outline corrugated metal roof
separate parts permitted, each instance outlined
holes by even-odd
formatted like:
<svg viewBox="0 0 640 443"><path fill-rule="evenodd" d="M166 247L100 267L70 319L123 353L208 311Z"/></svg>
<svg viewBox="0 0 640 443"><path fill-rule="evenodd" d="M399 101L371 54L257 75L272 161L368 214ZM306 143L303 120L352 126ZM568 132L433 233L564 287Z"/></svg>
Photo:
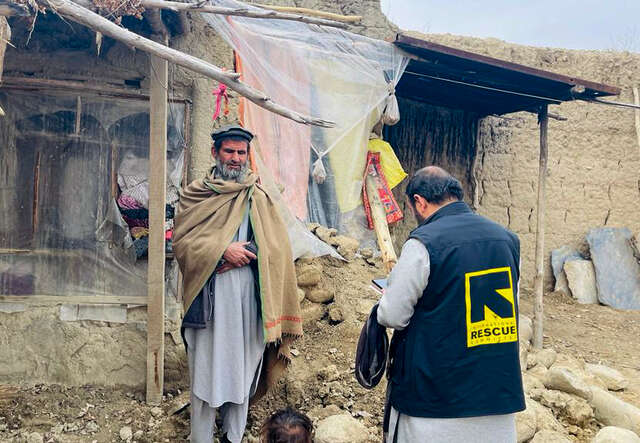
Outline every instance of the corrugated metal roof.
<svg viewBox="0 0 640 443"><path fill-rule="evenodd" d="M607 96L618 95L621 91L617 87L554 73L438 44L419 38L398 34L394 43L412 55L412 59L396 88L397 95L445 107L474 111L482 115L495 114L502 114L519 111L534 111L542 104L555 104L577 99L587 100Z"/></svg>

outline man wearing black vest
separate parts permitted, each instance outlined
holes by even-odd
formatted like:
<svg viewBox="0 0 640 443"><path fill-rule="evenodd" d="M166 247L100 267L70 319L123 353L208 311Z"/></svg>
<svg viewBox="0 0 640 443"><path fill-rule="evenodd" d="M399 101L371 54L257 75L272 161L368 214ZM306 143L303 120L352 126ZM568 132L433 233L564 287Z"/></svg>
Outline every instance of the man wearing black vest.
<svg viewBox="0 0 640 443"><path fill-rule="evenodd" d="M406 192L419 225L410 235L402 250L399 260L389 277L388 287L380 301L377 313L378 323L395 330L391 345L390 398L391 414L387 443L442 442L477 442L512 443L516 441L515 413L525 409L518 350L518 324L519 242L517 236L499 225L474 213L462 200L463 192L460 182L441 168L431 166L418 171L409 181Z"/></svg>

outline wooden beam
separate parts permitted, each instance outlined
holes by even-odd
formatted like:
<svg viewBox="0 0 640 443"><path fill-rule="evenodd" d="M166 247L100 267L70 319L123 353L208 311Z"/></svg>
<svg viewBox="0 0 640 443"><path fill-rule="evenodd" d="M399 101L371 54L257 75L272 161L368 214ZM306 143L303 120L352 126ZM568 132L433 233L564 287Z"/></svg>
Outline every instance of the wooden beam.
<svg viewBox="0 0 640 443"><path fill-rule="evenodd" d="M637 139L638 147L640 151L640 94L637 86L633 86L634 103L637 107L635 110L635 127Z"/></svg>
<svg viewBox="0 0 640 443"><path fill-rule="evenodd" d="M239 74L225 71L214 65L198 58L150 40L121 27L88 9L78 5L70 0L37 0L42 4L49 7L57 13L73 21L83 25L132 47L139 49L213 79L226 84L229 88L263 108L299 123L325 127L334 127L336 123L333 122L301 114L276 103L264 93L239 81Z"/></svg>
<svg viewBox="0 0 640 443"><path fill-rule="evenodd" d="M312 9L299 7L294 7L270 5L258 4L251 4L254 6L265 9L282 12L304 14L310 16L322 17L328 19L348 23L357 23L362 20L362 16L349 15L349 16Z"/></svg>
<svg viewBox="0 0 640 443"><path fill-rule="evenodd" d="M537 349L542 349L543 343L543 318L544 314L543 307L544 281L544 242L545 228L544 224L545 206L545 190L547 170L548 150L548 105L543 105L540 109L539 115L540 135L539 169L538 184L537 220L536 239L536 252L535 259L536 273L534 283L534 290L535 298L534 302L533 339L533 346Z"/></svg>
<svg viewBox="0 0 640 443"><path fill-rule="evenodd" d="M142 0L141 5L147 9L167 9L175 11L191 11L207 13L212 13L220 15L246 17L250 18L287 20L332 27L343 28L347 28L347 24L336 19L318 18L308 17L299 13L293 13L279 12L270 7L270 10L251 10L247 5L240 8L229 8L211 5L204 1L200 1L193 3L185 3L172 1L156 0Z"/></svg>
<svg viewBox="0 0 640 443"><path fill-rule="evenodd" d="M81 304L112 304L143 305L147 305L147 296L117 296L95 295L75 295L71 294L62 296L33 294L35 295L0 295L0 302L21 303L37 305Z"/></svg>
<svg viewBox="0 0 640 443"><path fill-rule="evenodd" d="M387 221L386 213L379 196L378 191L374 177L367 173L366 180L366 187L367 195L371 209L371 215L377 239L378 245L381 251L382 260L386 270L389 274L397 262L397 256L394 249Z"/></svg>
<svg viewBox="0 0 640 443"><path fill-rule="evenodd" d="M150 138L149 161L149 227L148 276L147 341L147 365L146 398L148 404L159 404L162 400L164 377L164 307L165 285L165 233L164 229L165 219L166 185L167 110L168 106L167 94L168 84L168 61L151 55L150 60Z"/></svg>

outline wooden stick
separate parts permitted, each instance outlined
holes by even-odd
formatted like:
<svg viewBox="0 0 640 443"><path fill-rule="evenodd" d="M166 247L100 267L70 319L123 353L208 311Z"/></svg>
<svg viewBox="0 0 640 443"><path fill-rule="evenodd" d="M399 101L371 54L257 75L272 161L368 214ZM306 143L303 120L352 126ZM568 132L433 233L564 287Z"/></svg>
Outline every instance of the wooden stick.
<svg viewBox="0 0 640 443"><path fill-rule="evenodd" d="M299 14L292 14L280 12L273 10L251 10L247 7L235 8L229 8L209 5L206 1L200 1L193 3L185 3L172 1L156 0L142 0L141 5L147 9L169 9L175 11L193 11L218 14L221 15L265 19L274 19L287 20L332 27L343 28L347 28L347 24L339 22L341 21L309 17Z"/></svg>
<svg viewBox="0 0 640 443"><path fill-rule="evenodd" d="M260 8L283 12L297 13L312 16L321 17L332 20L347 23L357 23L362 20L362 16L357 16L353 15L347 16L323 11L306 8L281 6L258 4L252 4L252 5Z"/></svg>
<svg viewBox="0 0 640 443"><path fill-rule="evenodd" d="M376 185L375 178L371 175L367 173L366 180L366 189L371 209L371 214L379 248L380 248L383 262L387 272L391 272L397 261L397 256L394 249L384 208L378 194L378 190Z"/></svg>
<svg viewBox="0 0 640 443"><path fill-rule="evenodd" d="M147 346L147 363L146 400L148 404L159 404L162 400L164 377L164 307L165 285L165 233L164 229L165 219L166 186L167 104L168 61L152 56L150 62L150 139L149 162L149 233L148 270Z"/></svg>
<svg viewBox="0 0 640 443"><path fill-rule="evenodd" d="M320 119L298 113L276 103L262 92L255 89L243 83L238 80L239 74L224 71L216 66L190 55L160 44L120 27L103 17L69 0L38 0L49 5L55 12L69 19L122 42L127 45L134 47L223 83L241 95L263 108L299 123L325 127L334 127L336 123Z"/></svg>
<svg viewBox="0 0 640 443"><path fill-rule="evenodd" d="M539 115L540 135L539 171L538 184L537 222L536 239L536 254L535 258L536 272L534 287L535 296L534 305L533 336L533 346L538 349L542 349L543 343L543 314L544 270L544 239L545 229L544 225L545 205L545 189L547 170L548 146L548 105L544 104L540 109Z"/></svg>
<svg viewBox="0 0 640 443"><path fill-rule="evenodd" d="M633 86L634 103L637 107L635 110L635 126L637 138L638 146L639 151L640 149L640 96L638 88L639 87Z"/></svg>
<svg viewBox="0 0 640 443"><path fill-rule="evenodd" d="M0 295L0 302L21 303L39 305L77 304L118 304L147 305L147 296L117 296L95 295L74 295L72 294L60 296L50 295L42 295L36 294L34 295Z"/></svg>

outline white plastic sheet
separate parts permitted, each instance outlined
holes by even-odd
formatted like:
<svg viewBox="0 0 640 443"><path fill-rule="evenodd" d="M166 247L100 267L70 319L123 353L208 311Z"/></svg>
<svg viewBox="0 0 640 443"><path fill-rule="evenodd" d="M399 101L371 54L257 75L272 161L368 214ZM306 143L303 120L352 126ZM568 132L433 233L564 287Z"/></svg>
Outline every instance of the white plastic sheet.
<svg viewBox="0 0 640 443"><path fill-rule="evenodd" d="M228 17L204 13L204 18L233 48L241 60L236 69L241 72L243 81L263 91L276 101L296 111L336 122L338 126L329 129L301 125L267 111L244 99L242 117L246 127L256 133L267 169L283 190L283 195L289 209L299 219L321 223L358 237L364 229L364 213L362 209L362 180L365 166L368 137L372 127L381 117L390 93L405 69L408 59L394 45L337 29L291 21ZM243 6L233 0L212 0L212 4L229 7Z"/></svg>

